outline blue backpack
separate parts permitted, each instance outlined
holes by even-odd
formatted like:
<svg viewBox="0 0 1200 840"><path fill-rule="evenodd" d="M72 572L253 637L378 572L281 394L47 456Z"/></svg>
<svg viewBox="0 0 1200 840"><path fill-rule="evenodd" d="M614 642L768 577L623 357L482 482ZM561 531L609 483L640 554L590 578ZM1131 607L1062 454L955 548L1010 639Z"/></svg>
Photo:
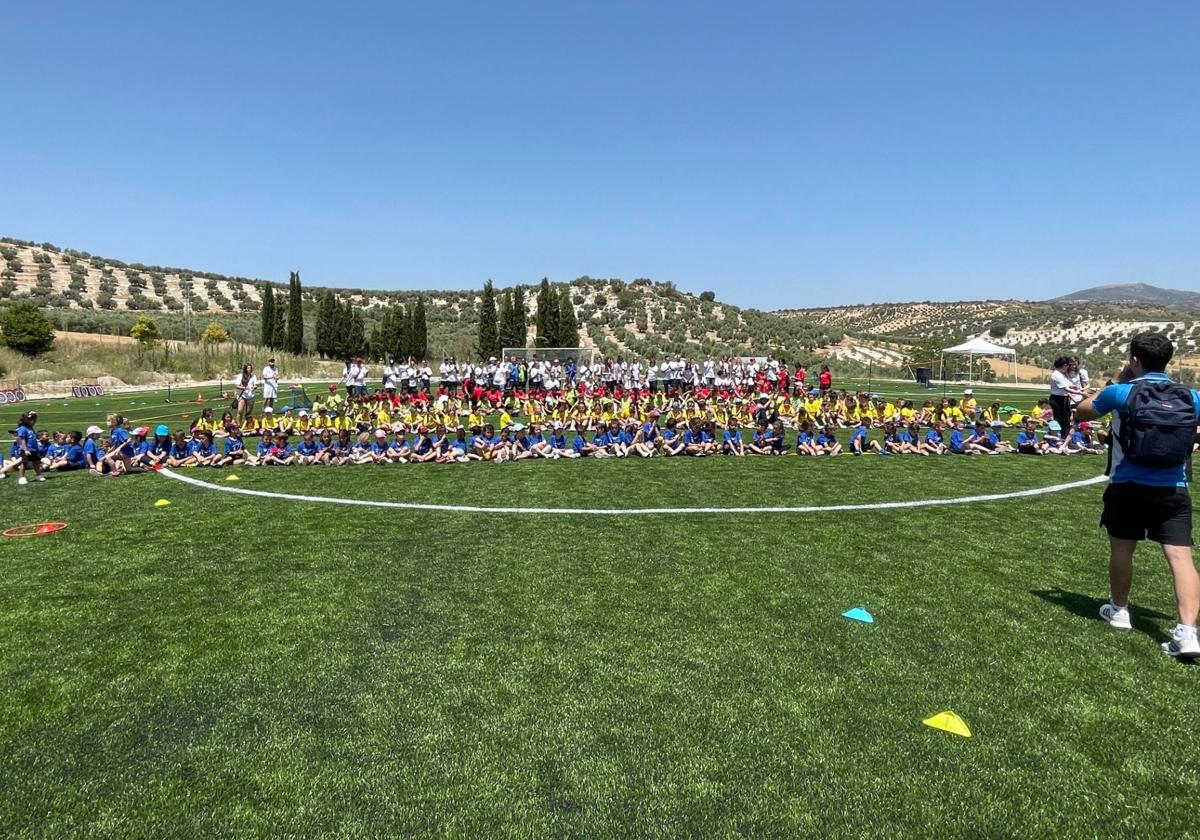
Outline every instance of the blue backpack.
<svg viewBox="0 0 1200 840"><path fill-rule="evenodd" d="M1138 465L1153 468L1176 467L1190 460L1197 424L1196 407L1191 389L1183 385L1165 380L1143 380L1134 383L1121 419L1118 438L1124 457Z"/></svg>

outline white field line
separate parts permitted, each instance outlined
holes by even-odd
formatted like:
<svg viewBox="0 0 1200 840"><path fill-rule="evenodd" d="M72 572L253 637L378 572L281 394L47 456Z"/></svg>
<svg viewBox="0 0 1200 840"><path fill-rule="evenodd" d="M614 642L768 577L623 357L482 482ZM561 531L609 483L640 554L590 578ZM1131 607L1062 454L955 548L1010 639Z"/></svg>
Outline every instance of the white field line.
<svg viewBox="0 0 1200 840"><path fill-rule="evenodd" d="M1018 491L950 498L848 504L754 507L678 507L656 508L563 508L454 505L312 496L250 489L210 483L163 468L160 474L174 480L205 489L248 496L314 503L442 512L604 516L680 515L703 514L786 514L901 509L968 504L1032 497L1090 486L1106 481L1107 477L1103 475L1077 481Z"/></svg>

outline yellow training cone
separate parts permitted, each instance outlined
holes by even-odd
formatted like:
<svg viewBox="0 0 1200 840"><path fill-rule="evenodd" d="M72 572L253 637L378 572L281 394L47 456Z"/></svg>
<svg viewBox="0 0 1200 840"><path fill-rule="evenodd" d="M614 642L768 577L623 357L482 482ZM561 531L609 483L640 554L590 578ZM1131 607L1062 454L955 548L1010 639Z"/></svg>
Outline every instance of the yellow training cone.
<svg viewBox="0 0 1200 840"><path fill-rule="evenodd" d="M231 474L224 479L228 482L237 481L239 480L238 475Z"/></svg>
<svg viewBox="0 0 1200 840"><path fill-rule="evenodd" d="M172 503L166 499L158 499L154 504L154 506L159 507L164 507L169 505Z"/></svg>
<svg viewBox="0 0 1200 840"><path fill-rule="evenodd" d="M933 728L942 730L967 738L972 737L972 733L965 722L954 711L944 711L923 720L924 724Z"/></svg>

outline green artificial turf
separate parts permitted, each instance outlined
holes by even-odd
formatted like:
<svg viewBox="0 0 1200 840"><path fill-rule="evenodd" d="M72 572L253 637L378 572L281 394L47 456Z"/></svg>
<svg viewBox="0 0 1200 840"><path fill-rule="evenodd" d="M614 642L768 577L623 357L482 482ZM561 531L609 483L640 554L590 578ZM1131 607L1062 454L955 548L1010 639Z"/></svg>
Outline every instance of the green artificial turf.
<svg viewBox="0 0 1200 840"><path fill-rule="evenodd" d="M1134 593L1134 633L1114 633L1094 615L1106 595L1105 542L1096 526L1100 487L975 505L846 513L591 517L391 510L250 498L193 487L154 474L109 480L74 474L23 487L0 481L0 525L61 519L71 526L55 536L0 541L0 832L5 837L386 836L964 836L1179 836L1192 831L1200 777L1195 749L1197 669L1171 661L1157 650L1175 618L1162 558L1143 548ZM187 473L222 486L368 499L587 507L802 504L940 497L1044 486L1097 474L1100 458L707 459L239 470L236 485L217 469ZM975 734L967 740L922 726L921 719L949 708L963 716ZM853 605L875 613L873 627L839 617Z"/></svg>

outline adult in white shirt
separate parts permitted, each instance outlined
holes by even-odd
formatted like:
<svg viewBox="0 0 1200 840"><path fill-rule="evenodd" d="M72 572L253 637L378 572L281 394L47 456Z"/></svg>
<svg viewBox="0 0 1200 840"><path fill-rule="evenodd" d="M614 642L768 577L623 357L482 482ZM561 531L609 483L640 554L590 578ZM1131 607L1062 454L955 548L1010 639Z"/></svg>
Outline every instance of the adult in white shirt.
<svg viewBox="0 0 1200 840"><path fill-rule="evenodd" d="M368 377L369 370L367 365L362 359L358 359L354 382L357 395L361 398L366 396L366 381Z"/></svg>
<svg viewBox="0 0 1200 840"><path fill-rule="evenodd" d="M278 386L279 372L274 358L270 358L264 367L262 372L262 376L264 407L270 407L273 409L275 400L278 394Z"/></svg>
<svg viewBox="0 0 1200 840"><path fill-rule="evenodd" d="M247 415L253 412L256 391L258 380L254 373L251 364L245 363L235 383L235 388L237 403L237 418L239 426L243 424Z"/></svg>
<svg viewBox="0 0 1200 840"><path fill-rule="evenodd" d="M383 382L385 391L392 396L396 391L398 379L398 367L393 359L389 359L383 370Z"/></svg>
<svg viewBox="0 0 1200 840"><path fill-rule="evenodd" d="M1054 418L1060 425L1062 433L1066 433L1069 426L1073 403L1082 398L1082 392L1077 384L1070 377L1070 357L1062 356L1055 360L1053 369L1050 376L1050 394L1049 399Z"/></svg>

